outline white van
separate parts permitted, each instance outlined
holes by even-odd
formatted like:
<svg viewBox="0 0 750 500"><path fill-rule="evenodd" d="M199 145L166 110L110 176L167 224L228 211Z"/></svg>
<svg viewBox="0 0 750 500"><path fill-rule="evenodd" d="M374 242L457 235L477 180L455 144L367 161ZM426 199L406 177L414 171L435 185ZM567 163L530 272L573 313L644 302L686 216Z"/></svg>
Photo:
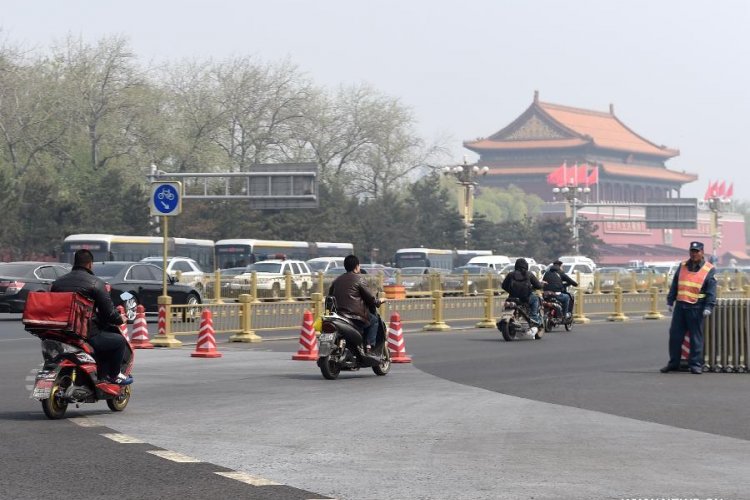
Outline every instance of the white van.
<svg viewBox="0 0 750 500"><path fill-rule="evenodd" d="M512 263L508 256L496 255L484 255L482 256L477 256L470 259L466 265L469 266L475 266L488 267L499 272L507 265Z"/></svg>
<svg viewBox="0 0 750 500"><path fill-rule="evenodd" d="M325 273L328 269L337 268L344 269L344 257L318 257L306 261L310 270L314 274L320 272Z"/></svg>
<svg viewBox="0 0 750 500"><path fill-rule="evenodd" d="M558 259L564 264L577 264L579 263L584 264L588 264L592 269L596 270L596 265L593 260L587 257L583 256L562 256Z"/></svg>

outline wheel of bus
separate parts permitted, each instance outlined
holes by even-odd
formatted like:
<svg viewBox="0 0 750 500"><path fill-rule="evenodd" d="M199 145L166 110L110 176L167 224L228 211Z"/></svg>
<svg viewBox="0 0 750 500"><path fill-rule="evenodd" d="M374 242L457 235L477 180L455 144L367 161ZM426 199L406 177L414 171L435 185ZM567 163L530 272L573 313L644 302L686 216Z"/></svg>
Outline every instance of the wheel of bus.
<svg viewBox="0 0 750 500"><path fill-rule="evenodd" d="M278 283L274 283L272 286L271 293L271 297L274 299L280 299L281 297L280 285Z"/></svg>

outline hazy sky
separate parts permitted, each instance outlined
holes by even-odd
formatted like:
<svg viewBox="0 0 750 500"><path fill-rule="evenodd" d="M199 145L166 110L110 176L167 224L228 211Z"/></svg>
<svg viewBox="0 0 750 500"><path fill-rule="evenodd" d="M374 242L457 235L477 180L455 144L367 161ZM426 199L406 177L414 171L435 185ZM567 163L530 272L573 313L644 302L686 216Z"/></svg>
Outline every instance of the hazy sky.
<svg viewBox="0 0 750 500"><path fill-rule="evenodd" d="M683 189L683 196L702 196L709 179L735 181L735 198L750 199L748 175L748 147L750 36L750 3L746 0L621 0L485 0L394 0L384 1L328 0L204 1L132 0L121 2L71 0L3 1L0 23L6 41L42 49L72 33L92 42L106 35L125 34L144 64L187 57L220 59L240 55L254 55L269 62L287 57L321 85L335 86L341 83L367 82L413 109L424 138L449 137L456 163L466 154L461 141L490 135L514 120L530 103L537 88L543 101L603 111L613 102L616 113L627 125L653 142L681 150L681 155L667 163L670 168L699 174L699 180Z"/></svg>

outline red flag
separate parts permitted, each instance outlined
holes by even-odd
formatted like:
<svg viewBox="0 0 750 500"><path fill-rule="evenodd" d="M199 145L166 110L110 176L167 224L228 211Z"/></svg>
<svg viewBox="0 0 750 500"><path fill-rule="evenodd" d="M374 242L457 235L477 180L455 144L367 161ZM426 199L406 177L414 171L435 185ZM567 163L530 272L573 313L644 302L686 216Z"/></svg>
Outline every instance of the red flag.
<svg viewBox="0 0 750 500"><path fill-rule="evenodd" d="M577 179L576 184L582 184L586 182L587 181L588 165L584 164L577 167Z"/></svg>
<svg viewBox="0 0 750 500"><path fill-rule="evenodd" d="M562 165L551 172L547 177L547 183L555 186L559 186L562 184L563 170L564 165Z"/></svg>
<svg viewBox="0 0 750 500"><path fill-rule="evenodd" d="M711 198L713 189L714 189L714 182L713 184L710 180L706 191L704 195L704 200L707 200Z"/></svg>
<svg viewBox="0 0 750 500"><path fill-rule="evenodd" d="M733 195L733 182L728 188L724 196L726 197L724 198L731 198Z"/></svg>
<svg viewBox="0 0 750 500"><path fill-rule="evenodd" d="M714 196L719 197L719 198L724 197L725 193L726 186L725 185L725 181L723 181L717 186L719 187L715 187L715 192Z"/></svg>
<svg viewBox="0 0 750 500"><path fill-rule="evenodd" d="M591 185L598 184L599 170L598 166L597 166L593 168L591 172L586 179L586 185L587 187Z"/></svg>

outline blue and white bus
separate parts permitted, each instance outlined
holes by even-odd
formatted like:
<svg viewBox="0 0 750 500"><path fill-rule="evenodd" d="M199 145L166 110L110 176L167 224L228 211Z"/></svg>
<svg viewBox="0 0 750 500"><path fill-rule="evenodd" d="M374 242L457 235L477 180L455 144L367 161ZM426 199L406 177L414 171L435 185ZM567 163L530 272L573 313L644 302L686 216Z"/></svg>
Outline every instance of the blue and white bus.
<svg viewBox="0 0 750 500"><path fill-rule="evenodd" d="M72 264L75 251L82 249L87 249L91 251L96 261L139 261L146 257L163 256L163 238L159 237L114 235L110 234L73 234L64 239L59 261ZM191 258L197 262L203 270L214 270L214 244L212 240L181 238L168 238L168 255Z"/></svg>
<svg viewBox="0 0 750 500"><path fill-rule="evenodd" d="M259 261L277 258L293 259L306 261L316 257L344 257L353 253L353 245L349 243L316 242L274 240L246 239L226 239L217 241L215 245L217 268L222 269L246 266Z"/></svg>
<svg viewBox="0 0 750 500"><path fill-rule="evenodd" d="M486 250L455 250L420 248L405 248L397 250L394 257L394 267L398 268L413 267L430 267L451 270L457 267L464 265L473 257L477 256L492 255L492 251Z"/></svg>

